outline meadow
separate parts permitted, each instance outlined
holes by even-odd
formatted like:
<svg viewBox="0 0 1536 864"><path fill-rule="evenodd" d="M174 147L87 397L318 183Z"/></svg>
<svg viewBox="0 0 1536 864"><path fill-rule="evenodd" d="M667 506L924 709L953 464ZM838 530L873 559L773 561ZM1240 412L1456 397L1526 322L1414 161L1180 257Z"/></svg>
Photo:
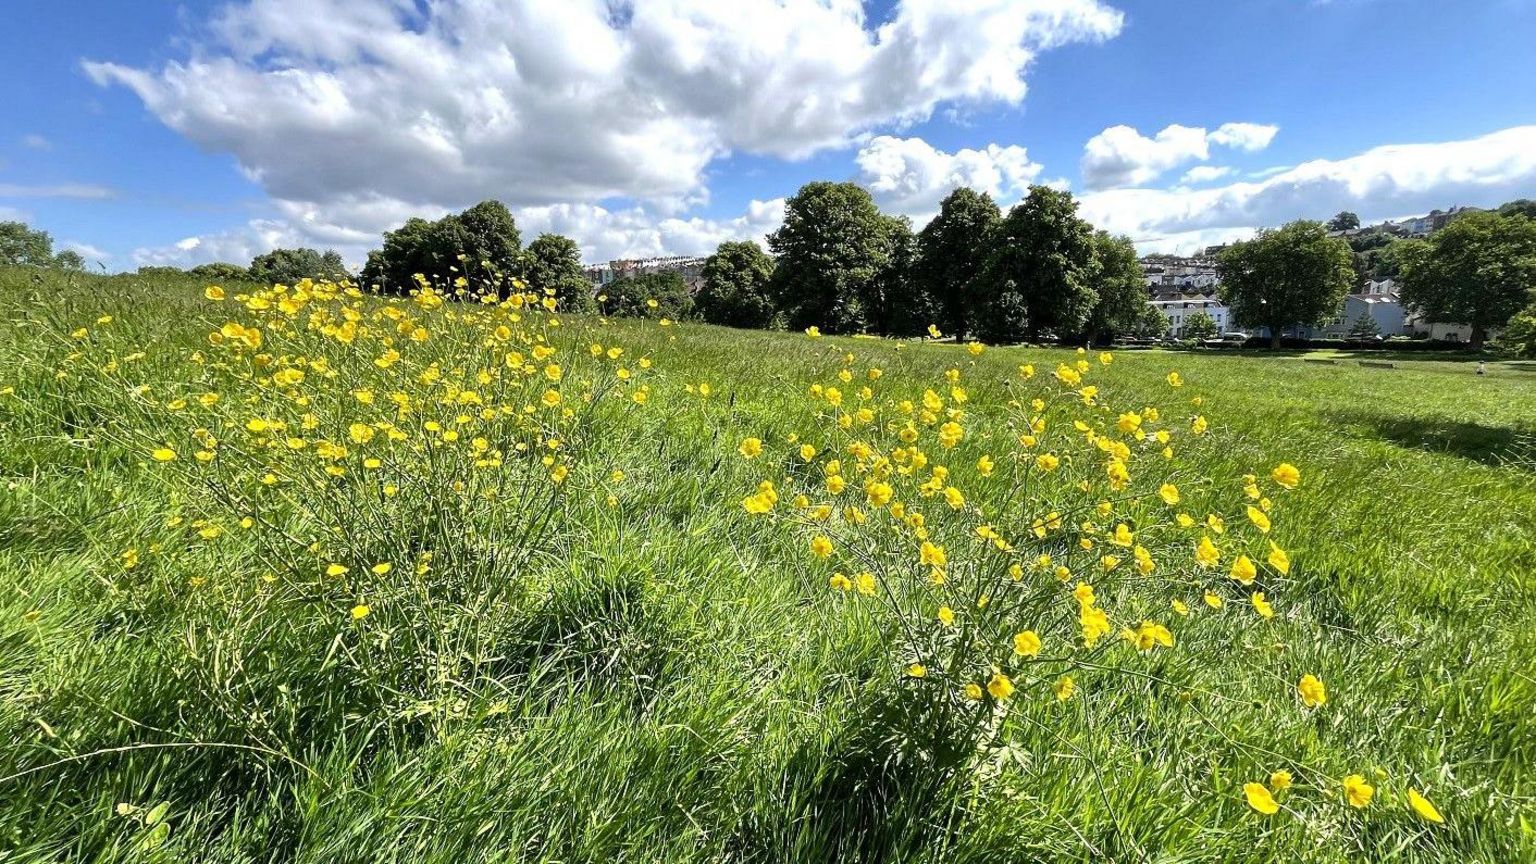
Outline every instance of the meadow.
<svg viewBox="0 0 1536 864"><path fill-rule="evenodd" d="M0 270L0 861L655 862L903 861L1536 861L1536 373L1498 362L1479 378L1469 362L1404 360L1393 370L1256 355L997 347L743 331L659 320L562 316L539 296L374 298L325 284L272 288Z"/></svg>

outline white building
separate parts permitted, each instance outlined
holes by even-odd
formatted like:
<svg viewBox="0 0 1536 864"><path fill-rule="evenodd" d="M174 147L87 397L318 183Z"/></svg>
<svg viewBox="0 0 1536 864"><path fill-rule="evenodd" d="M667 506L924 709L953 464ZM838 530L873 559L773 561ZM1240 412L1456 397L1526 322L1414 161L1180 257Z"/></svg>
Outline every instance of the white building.
<svg viewBox="0 0 1536 864"><path fill-rule="evenodd" d="M663 272L678 272L691 289L696 290L702 278L702 269L707 259L702 257L675 256L644 259L613 260L604 264L583 268L587 278L599 289L618 279Z"/></svg>
<svg viewBox="0 0 1536 864"><path fill-rule="evenodd" d="M1140 259L1146 284L1153 294L1198 293L1205 294L1214 293L1220 281L1215 260L1204 258L1186 258L1170 255L1150 255Z"/></svg>
<svg viewBox="0 0 1536 864"><path fill-rule="evenodd" d="M1223 335L1228 332L1230 321L1230 309L1216 297L1199 294L1187 294L1175 296L1155 298L1149 302L1169 320L1169 333L1176 338L1182 338L1189 317L1198 312L1202 312L1211 317L1216 325L1216 335Z"/></svg>
<svg viewBox="0 0 1536 864"><path fill-rule="evenodd" d="M1374 322L1379 333L1384 338L1408 333L1408 317L1389 279L1382 282L1367 282L1367 291L1347 296L1339 314L1322 328L1322 335L1333 337L1346 337L1357 321L1366 317Z"/></svg>

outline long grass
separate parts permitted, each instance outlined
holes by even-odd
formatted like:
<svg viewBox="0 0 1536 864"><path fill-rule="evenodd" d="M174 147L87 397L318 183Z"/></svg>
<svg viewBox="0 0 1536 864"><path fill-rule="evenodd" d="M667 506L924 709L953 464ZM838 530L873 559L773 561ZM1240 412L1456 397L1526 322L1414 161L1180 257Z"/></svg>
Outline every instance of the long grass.
<svg viewBox="0 0 1536 864"><path fill-rule="evenodd" d="M315 554L223 515L226 532L204 543L170 522L221 509L210 491L181 482L116 430L129 419L151 438L186 434L101 381L144 381L173 392L229 314L190 283L35 275L0 271L0 861L970 861L1522 861L1536 858L1536 374L1497 364L1482 378L1467 363L1404 360L1393 370L1283 358L1119 351L1104 380L1122 395L1162 392L1175 368L1215 428L1193 469L1220 478L1294 461L1306 481L1283 505L1280 525L1296 566L1269 594L1280 612L1261 628L1248 616L1194 615L1179 625L1177 647L1125 674L1080 674L1081 697L1060 703L1045 689L1019 693L1003 745L940 788L881 749L882 697L893 685L888 627L831 591L799 535L749 517L741 506L765 467L733 455L743 436L780 444L814 426L804 388L838 370L843 351L914 392L956 367L973 383L972 413L1002 422L1018 365L1073 362L1070 351L845 340L631 320L565 319L552 337L567 351L595 342L657 361L645 378L654 402L570 419L569 441L602 457L572 477L602 494L469 501L438 491L326 515L349 533ZM398 562L386 588L304 588L301 575L344 553L354 572L377 560ZM1242 785L1284 767L1297 776L1279 814L1261 817L1243 802ZM1306 712L1286 699L1301 668L1329 682L1326 709ZM1378 788L1370 808L1350 808L1331 779L1358 772ZM1446 818L1430 825L1404 803L1407 788L1425 791ZM293 534L311 525L297 507L257 514ZM441 550L430 579L403 575L425 545ZM359 599L374 607L360 623L346 614ZM447 523L464 533L422 541ZM124 568L128 548L152 562Z"/></svg>

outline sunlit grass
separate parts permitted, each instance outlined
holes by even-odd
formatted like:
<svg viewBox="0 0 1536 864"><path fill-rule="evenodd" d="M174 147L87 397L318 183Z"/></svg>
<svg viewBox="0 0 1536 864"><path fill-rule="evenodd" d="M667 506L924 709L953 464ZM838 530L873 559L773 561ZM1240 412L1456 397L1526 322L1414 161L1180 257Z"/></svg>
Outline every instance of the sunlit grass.
<svg viewBox="0 0 1536 864"><path fill-rule="evenodd" d="M1066 393L1046 413L1114 424L1119 413L1157 404L1178 458L1165 469L1155 451L1131 460L1137 524L1174 511L1150 495L1168 479L1197 517L1221 504L1234 534L1242 529L1242 475L1255 472L1277 504L1273 534L1294 559L1290 574L1264 576L1275 618L1259 619L1223 565L1200 587L1188 580L1189 618L1171 611L1165 576L1194 579L1193 535L1157 548L1157 581L1091 576L1117 626L1078 666L1015 676L1005 724L945 783L890 736L911 686L902 630L918 620L938 632L915 542L873 538L867 551L886 573L909 551L914 574L892 617L858 593L829 586L843 550L867 535L835 512L822 524L793 509L794 494L827 500L825 462L836 449L850 481L837 503L875 513L847 446L853 436L810 384L920 403L927 388L955 408L945 370L958 370L966 437L944 461L967 500L960 511L908 488L962 571L973 506L1005 500L1034 394L1061 391L1048 376L1075 353L753 333L654 321L526 320L499 346L491 323L462 321L477 305L402 306L432 331L423 343L399 331L401 360L380 368L385 346L365 336L366 351L307 328L237 352L207 341L224 323L259 318L188 285L86 279L71 287L11 271L0 276L0 748L0 847L19 859L635 861L905 860L1521 860L1533 854L1530 770L1536 751L1536 639L1528 623L1536 605L1536 374L1430 361L1384 370L1283 359L1121 352L1089 373L1115 411L1098 415ZM262 378L298 355L331 357L339 375L308 381L309 408L239 377L261 350L274 355ZM534 371L472 386L499 417L434 402L443 386L415 383L434 358L447 378L468 378L518 350ZM351 424L391 422L425 443L427 412L475 417L456 442L387 449L387 428L352 437ZM259 446L249 419L302 420L318 414L303 451ZM1117 635L1156 603L1176 645L1139 653ZM1069 614L1046 641L1081 643L1069 585L1032 573L1041 596ZM1242 788L1284 769L1295 779L1270 817L1251 810ZM1034 560L1029 521L1000 505L981 515ZM1104 466L1094 461L1029 492L1057 500ZM1328 703L1308 710L1294 689L1302 670L1327 681ZM777 483L774 513L754 518L741 504L765 478ZM1339 780L1357 773L1377 789L1369 808L1350 807ZM478 472L441 454L469 453L477 436L502 459ZM1282 461L1301 467L1301 488L1283 493L1267 476ZM1423 791L1447 820L1436 826L1409 808L1407 790ZM350 448L340 461L310 456L319 437ZM528 340L543 334L558 353L535 363ZM825 562L807 548L822 533L837 547ZM1050 689L1065 673L1080 689L1063 702ZM394 391L412 393L414 414L399 418ZM1203 441L1188 433L1197 412L1212 423ZM1228 600L1220 612L1202 605L1206 586ZM764 442L755 459L737 453L746 437ZM920 422L929 455L949 453ZM983 478L975 464L986 453L1000 466Z"/></svg>

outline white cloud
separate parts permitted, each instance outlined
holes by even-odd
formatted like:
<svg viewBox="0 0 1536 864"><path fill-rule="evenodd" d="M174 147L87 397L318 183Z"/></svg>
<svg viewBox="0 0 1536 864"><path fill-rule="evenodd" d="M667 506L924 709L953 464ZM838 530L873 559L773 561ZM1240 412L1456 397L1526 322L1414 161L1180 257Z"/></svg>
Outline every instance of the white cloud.
<svg viewBox="0 0 1536 864"><path fill-rule="evenodd" d="M59 245L63 249L77 252L89 261L104 261L112 257L111 253L89 244L77 241L65 241Z"/></svg>
<svg viewBox="0 0 1536 864"><path fill-rule="evenodd" d="M1248 152L1254 152L1267 148L1278 132L1278 126L1249 123L1225 123L1207 137L1209 142L1214 145L1233 148Z"/></svg>
<svg viewBox="0 0 1536 864"><path fill-rule="evenodd" d="M38 134L27 134L21 139L23 146L31 149L45 151L52 148L51 142L43 136Z"/></svg>
<svg viewBox="0 0 1536 864"><path fill-rule="evenodd" d="M1278 131L1278 127L1247 123L1227 123L1212 131L1199 127L1171 125L1149 138L1130 126L1121 125L1107 128L1086 143L1080 166L1085 184L1090 190L1143 185L1184 164L1208 159L1211 145L1250 151L1266 148Z"/></svg>
<svg viewBox="0 0 1536 864"><path fill-rule="evenodd" d="M111 189L101 186L84 184L33 185L0 184L0 197L11 198L25 197L30 198L59 198L100 199L112 197L114 193Z"/></svg>
<svg viewBox="0 0 1536 864"><path fill-rule="evenodd" d="M1204 184L1223 178L1233 173L1233 168L1222 166L1197 166L1186 172L1180 179L1181 184Z"/></svg>
<svg viewBox="0 0 1536 864"><path fill-rule="evenodd" d="M918 227L924 224L938 211L941 200L957 187L964 186L988 193L1000 201L1018 200L1044 169L1041 165L1030 160L1024 147L992 144L983 149L962 149L952 153L939 151L921 139L878 136L860 149L854 158L860 170L860 180L870 191L883 210L911 216Z"/></svg>
<svg viewBox="0 0 1536 864"><path fill-rule="evenodd" d="M1352 210L1368 221L1456 205L1493 206L1528 194L1536 185L1536 129L1536 125L1507 129L1474 139L1437 143L1382 146L1345 159L1310 161L1258 180L1205 189L1113 189L1084 195L1081 210L1085 218L1110 231L1127 234L1148 250L1168 242L1191 242L1192 237L1223 236L1223 240L1300 218L1324 219L1341 210Z"/></svg>
<svg viewBox="0 0 1536 864"><path fill-rule="evenodd" d="M1097 0L900 0L885 22L867 21L862 0L649 0L643 3L606 0L444 0L426 5L404 0L247 0L224 10L188 59L151 70L98 61L84 64L93 81L129 87L161 121L206 149L233 154L241 167L310 230L345 241L385 226L383 215L456 209L490 196L520 208L595 203L618 198L642 202L657 212L676 212L705 196L706 167L734 150L792 158L849 144L873 130L921 121L942 105L1016 104L1026 95L1026 69L1039 52L1068 43L1109 39L1120 31L1123 15Z"/></svg>
<svg viewBox="0 0 1536 864"><path fill-rule="evenodd" d="M751 201L742 215L724 219L663 217L642 206L609 209L595 204L567 203L518 209L514 214L525 243L540 233L551 232L573 237L580 245L584 262L595 263L621 258L636 258L675 254L700 255L711 253L723 241L749 239L763 244L765 236L778 228L783 218L784 198L767 201ZM216 261L244 264L272 248L306 246L336 249L354 270L365 261L368 250L378 245L378 233L360 232L309 219L304 207L296 206L285 209L286 219L259 219L229 230L187 238L170 245L136 249L129 256L136 265L190 266ZM393 217L386 208L376 213L359 215L359 219L376 219L381 231L396 227L408 216ZM412 214L435 218L441 213L419 212ZM366 211L367 202L356 205Z"/></svg>

